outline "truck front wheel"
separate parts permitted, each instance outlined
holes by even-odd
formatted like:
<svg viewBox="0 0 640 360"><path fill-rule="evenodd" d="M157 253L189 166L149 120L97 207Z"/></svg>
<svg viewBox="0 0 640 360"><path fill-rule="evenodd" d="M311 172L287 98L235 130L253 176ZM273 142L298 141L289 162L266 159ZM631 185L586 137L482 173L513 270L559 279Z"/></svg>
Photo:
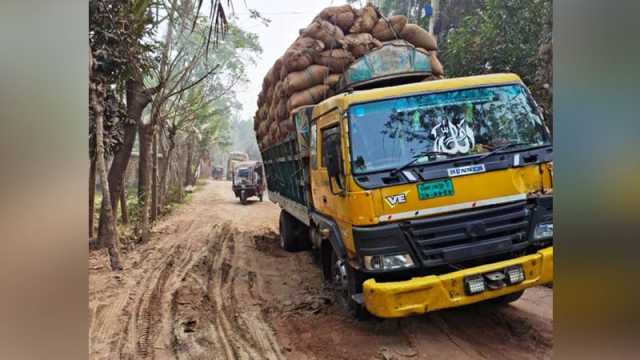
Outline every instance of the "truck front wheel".
<svg viewBox="0 0 640 360"><path fill-rule="evenodd" d="M358 320L367 320L370 316L364 305L357 302L353 297L357 294L361 294L363 278L358 272L354 270L346 260L339 259L334 250L331 255L330 281L336 296L336 301L345 311Z"/></svg>

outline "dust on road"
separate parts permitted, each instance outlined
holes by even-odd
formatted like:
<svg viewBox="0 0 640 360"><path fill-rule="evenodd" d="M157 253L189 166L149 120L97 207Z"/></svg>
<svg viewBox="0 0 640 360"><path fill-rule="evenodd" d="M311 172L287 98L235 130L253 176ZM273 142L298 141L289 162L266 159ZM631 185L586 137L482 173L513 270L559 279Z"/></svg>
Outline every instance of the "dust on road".
<svg viewBox="0 0 640 360"><path fill-rule="evenodd" d="M278 207L270 202L251 201L244 207L233 196L229 182L210 181L186 204L156 225L151 242L123 252L125 271L116 274L109 271L105 255L99 251L90 253L89 313L90 357L96 359L412 359L530 359L551 358L553 290L545 287L530 288L520 300L507 307L476 305L406 319L358 321L347 318L333 302L331 294L324 286L319 269L308 253L287 253L279 248L277 238Z"/></svg>

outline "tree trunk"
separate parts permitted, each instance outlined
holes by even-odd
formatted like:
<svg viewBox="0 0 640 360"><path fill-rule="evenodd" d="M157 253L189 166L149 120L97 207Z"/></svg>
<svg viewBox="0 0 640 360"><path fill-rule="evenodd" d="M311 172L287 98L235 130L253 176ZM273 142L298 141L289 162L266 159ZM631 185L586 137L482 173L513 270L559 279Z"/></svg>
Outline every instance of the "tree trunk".
<svg viewBox="0 0 640 360"><path fill-rule="evenodd" d="M153 125L149 123L145 124L141 121L139 125L139 137L140 151L139 160L138 195L140 207L140 222L139 226L140 240L143 242L148 242L150 235L150 195L151 166L152 158L151 160L153 129Z"/></svg>
<svg viewBox="0 0 640 360"><path fill-rule="evenodd" d="M160 172L160 202L161 206L166 205L167 197L167 187L168 187L167 183L169 175L169 170L171 167L171 157L173 154L173 150L175 147L174 140L169 139L169 148L164 155Z"/></svg>
<svg viewBox="0 0 640 360"><path fill-rule="evenodd" d="M118 200L121 199L121 194L125 183L124 179L135 140L138 121L141 121L142 112L152 99L139 77L135 76L127 81L127 119L123 126L123 143L116 151L110 168L108 177L111 206L114 218L117 219ZM105 226L104 222L106 218L102 212L107 208L101 207L99 233L101 227ZM123 223L128 223L128 215L122 214Z"/></svg>
<svg viewBox="0 0 640 360"><path fill-rule="evenodd" d="M120 188L120 195L119 193L121 207L122 223L126 225L127 224L129 224L128 212L128 208L126 196L126 191L124 186L123 184Z"/></svg>
<svg viewBox="0 0 640 360"><path fill-rule="evenodd" d="M109 253L111 266L112 270L122 270L117 247L117 230L111 206L111 202L104 153L103 134L104 110L103 106L105 95L105 91L104 84L100 81L92 81L90 84L90 103L94 111L95 119L96 145L96 171L100 179L103 198L102 205L105 209L104 214L106 220L103 232L98 234L99 244L107 248Z"/></svg>
<svg viewBox="0 0 640 360"><path fill-rule="evenodd" d="M432 14L429 21L429 31L433 36L438 35L434 33L434 32L438 19L439 21L440 11L440 7L439 0L433 0L431 1L432 9Z"/></svg>
<svg viewBox="0 0 640 360"><path fill-rule="evenodd" d="M95 203L95 193L96 171L96 163L95 158L90 161L89 187L89 239L93 238L94 219Z"/></svg>
<svg viewBox="0 0 640 360"><path fill-rule="evenodd" d="M152 151L153 153L153 162L151 174L151 221L155 221L158 217L158 131L156 131L154 126L153 137L153 147Z"/></svg>
<svg viewBox="0 0 640 360"><path fill-rule="evenodd" d="M192 180L192 172L193 150L193 143L191 135L188 139L187 144L187 155L185 173L185 186L193 185Z"/></svg>

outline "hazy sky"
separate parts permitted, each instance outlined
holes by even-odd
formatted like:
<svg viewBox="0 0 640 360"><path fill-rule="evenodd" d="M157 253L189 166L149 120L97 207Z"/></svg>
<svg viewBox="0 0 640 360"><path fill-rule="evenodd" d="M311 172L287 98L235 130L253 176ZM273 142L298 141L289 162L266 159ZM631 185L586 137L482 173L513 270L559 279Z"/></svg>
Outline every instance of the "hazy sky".
<svg viewBox="0 0 640 360"><path fill-rule="evenodd" d="M297 38L299 29L305 28L320 11L327 6L345 4L346 0L245 0L234 0L235 12L239 19L237 23L243 29L258 34L263 51L254 68L249 69L248 74L250 81L245 88L239 88L237 92L239 101L243 104L241 119L252 119L257 108L256 101L262 86L262 80L272 65L284 52L289 45ZM250 19L247 8L257 10L265 17L271 19L271 23L267 27L258 20Z"/></svg>

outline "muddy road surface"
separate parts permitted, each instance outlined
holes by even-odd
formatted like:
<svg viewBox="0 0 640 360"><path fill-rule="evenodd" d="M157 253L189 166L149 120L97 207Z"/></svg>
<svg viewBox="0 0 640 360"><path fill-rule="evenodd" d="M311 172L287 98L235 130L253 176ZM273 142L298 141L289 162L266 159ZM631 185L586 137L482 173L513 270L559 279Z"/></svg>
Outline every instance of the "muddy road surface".
<svg viewBox="0 0 640 360"><path fill-rule="evenodd" d="M308 253L286 253L278 247L277 228L279 209L273 203L254 200L244 207L233 196L228 182L209 181L195 193L191 202L181 207L155 225L151 242L122 250L125 270L116 274L109 270L106 255L98 250L89 254L89 349L91 359L447 359L544 359L552 357L552 289L544 287L530 288L520 300L508 306L477 305L404 319L358 321L347 318L333 301L331 292L323 284L320 271Z"/></svg>

